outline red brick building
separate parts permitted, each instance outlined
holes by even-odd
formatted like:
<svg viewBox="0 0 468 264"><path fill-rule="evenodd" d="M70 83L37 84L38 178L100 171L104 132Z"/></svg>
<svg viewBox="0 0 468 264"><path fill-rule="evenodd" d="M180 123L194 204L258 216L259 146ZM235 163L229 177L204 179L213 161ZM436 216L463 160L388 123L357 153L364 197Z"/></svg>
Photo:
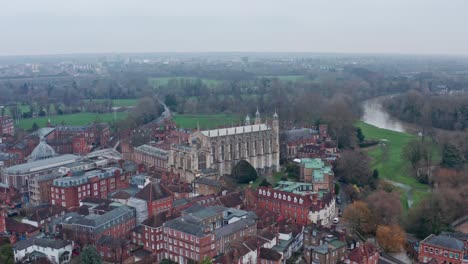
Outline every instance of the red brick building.
<svg viewBox="0 0 468 264"><path fill-rule="evenodd" d="M378 250L373 244L369 243L365 243L358 247L357 247L351 251L348 255L347 259L345 259L344 263L349 264L376 264L378 263L380 254Z"/></svg>
<svg viewBox="0 0 468 264"><path fill-rule="evenodd" d="M206 257L210 259L217 255L215 235L211 232L210 228L207 228L202 225L196 224L182 217L165 222L163 226L163 230L167 241L167 245L165 257L179 263L186 263L191 260L197 262L202 260Z"/></svg>
<svg viewBox="0 0 468 264"><path fill-rule="evenodd" d="M7 135L13 136L15 131L14 128L13 118L6 116L0 116L0 136Z"/></svg>
<svg viewBox="0 0 468 264"><path fill-rule="evenodd" d="M259 249L259 251L257 263L262 264L281 264L283 259L281 254L274 250L269 248L263 248L263 247Z"/></svg>
<svg viewBox="0 0 468 264"><path fill-rule="evenodd" d="M280 181L277 188L260 187L257 191L257 208L278 214L298 224L305 225L311 222L316 222L319 220L326 224L334 213L335 206L334 199L330 199L331 194L327 193L322 194L320 198L317 192L313 192L312 184L286 182Z"/></svg>
<svg viewBox="0 0 468 264"><path fill-rule="evenodd" d="M128 240L121 238L104 235L99 238L96 244L96 248L99 253L104 261L114 263L124 263L130 256L130 251L128 246Z"/></svg>
<svg viewBox="0 0 468 264"><path fill-rule="evenodd" d="M84 241L88 241L93 244L98 242L101 237L105 235L115 238L127 238L133 228L135 228L136 220L135 209L127 206L121 206L117 207L109 206L102 206L106 207L106 211L101 214L77 215L65 215L65 219L63 219L60 225L63 230L69 230L75 236L74 239L78 239Z"/></svg>
<svg viewBox="0 0 468 264"><path fill-rule="evenodd" d="M107 142L109 141L110 133L110 126L106 123L98 123L82 126L68 126L64 125L56 126L54 132L54 136L56 140L66 139L71 137L80 136L84 137L87 145L102 146L107 146Z"/></svg>
<svg viewBox="0 0 468 264"><path fill-rule="evenodd" d="M54 204L60 205L67 208L79 206L79 201L86 197L96 197L107 198L108 193L119 189L128 187L130 177L127 173L123 173L122 169L114 167L100 170L95 170L87 172L81 176L74 176L54 179L51 189L51 203Z"/></svg>
<svg viewBox="0 0 468 264"><path fill-rule="evenodd" d="M150 183L145 186L142 190L137 193L134 197L143 200L147 202L148 214L150 216L162 212L171 210L174 198L169 190L163 185L159 183Z"/></svg>
<svg viewBox="0 0 468 264"><path fill-rule="evenodd" d="M162 212L155 215L151 216L141 224L138 228L134 229L131 235L132 243L143 246L144 249L150 251L155 257L157 261L161 261L165 256L165 245L166 241L164 239L163 224L167 221L176 217L172 214L168 214L167 212Z"/></svg>
<svg viewBox="0 0 468 264"><path fill-rule="evenodd" d="M433 258L438 263L444 263L461 264L463 261L467 253L465 247L464 242L454 237L446 235L439 235L437 236L432 234L420 242L419 249L419 262L425 263L429 263Z"/></svg>

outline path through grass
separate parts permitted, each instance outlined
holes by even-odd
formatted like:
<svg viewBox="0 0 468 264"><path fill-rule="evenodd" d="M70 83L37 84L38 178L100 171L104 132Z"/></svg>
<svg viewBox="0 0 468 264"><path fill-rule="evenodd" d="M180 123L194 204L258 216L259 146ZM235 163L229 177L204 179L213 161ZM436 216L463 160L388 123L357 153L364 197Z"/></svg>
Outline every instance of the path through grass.
<svg viewBox="0 0 468 264"><path fill-rule="evenodd" d="M374 139L381 140L382 144L366 149L369 156L372 160L372 168L378 170L380 177L394 182L410 186L412 190L408 193L416 204L428 194L428 185L420 183L412 176L409 170L410 169L410 165L408 161L403 159L402 156L403 149L408 142L419 139L417 136L406 133L397 132L385 129L381 129L360 121L356 125L361 128L363 133L367 139ZM433 157L436 161L440 156L436 147L433 147ZM403 205L407 208L407 203Z"/></svg>

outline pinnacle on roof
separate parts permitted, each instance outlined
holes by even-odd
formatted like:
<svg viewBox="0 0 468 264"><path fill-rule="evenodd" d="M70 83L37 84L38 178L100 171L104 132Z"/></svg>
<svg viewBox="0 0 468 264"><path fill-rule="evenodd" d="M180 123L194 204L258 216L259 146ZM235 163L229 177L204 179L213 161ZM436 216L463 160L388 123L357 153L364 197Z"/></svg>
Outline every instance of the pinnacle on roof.
<svg viewBox="0 0 468 264"><path fill-rule="evenodd" d="M273 116L273 118L278 118L278 113L277 115L276 108Z"/></svg>

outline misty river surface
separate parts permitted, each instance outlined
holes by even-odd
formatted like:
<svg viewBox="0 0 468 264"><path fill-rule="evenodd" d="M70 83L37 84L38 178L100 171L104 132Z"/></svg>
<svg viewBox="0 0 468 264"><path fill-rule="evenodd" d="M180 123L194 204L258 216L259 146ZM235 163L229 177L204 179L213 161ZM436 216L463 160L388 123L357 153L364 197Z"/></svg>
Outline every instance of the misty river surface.
<svg viewBox="0 0 468 264"><path fill-rule="evenodd" d="M383 101L389 96L382 96L367 100L362 103L363 110L363 114L361 118L362 121L371 125L375 126L379 128L390 130L398 132L408 132L408 126L403 122L393 117L388 113L386 111L383 106Z"/></svg>

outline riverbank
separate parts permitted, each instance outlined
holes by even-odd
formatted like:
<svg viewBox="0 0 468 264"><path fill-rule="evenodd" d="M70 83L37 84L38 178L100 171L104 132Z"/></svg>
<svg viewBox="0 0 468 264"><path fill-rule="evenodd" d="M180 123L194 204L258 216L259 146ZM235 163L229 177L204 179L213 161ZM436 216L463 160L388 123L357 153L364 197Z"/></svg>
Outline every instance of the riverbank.
<svg viewBox="0 0 468 264"><path fill-rule="evenodd" d="M406 209L415 203L417 203L427 195L429 190L429 186L418 182L415 178L411 176L409 161L402 158L403 147L409 142L419 138L416 136L408 133L393 131L386 129L379 128L361 121L356 124L362 131L366 139L373 139L381 141L381 144L370 148L364 149L372 160L371 164L372 168L378 170L380 178L388 180L393 184L402 190L402 204Z"/></svg>

